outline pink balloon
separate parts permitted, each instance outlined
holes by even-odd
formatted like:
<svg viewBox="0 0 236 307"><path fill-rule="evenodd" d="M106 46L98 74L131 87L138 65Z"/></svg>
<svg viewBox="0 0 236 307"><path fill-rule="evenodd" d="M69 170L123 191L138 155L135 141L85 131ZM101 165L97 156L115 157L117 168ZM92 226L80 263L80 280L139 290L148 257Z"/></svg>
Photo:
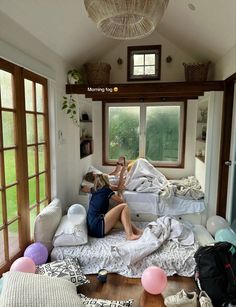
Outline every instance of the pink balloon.
<svg viewBox="0 0 236 307"><path fill-rule="evenodd" d="M21 257L17 259L16 259L11 266L10 271L14 272L15 271L31 273L35 273L36 269L36 266L34 262L31 258L27 257Z"/></svg>
<svg viewBox="0 0 236 307"><path fill-rule="evenodd" d="M165 271L158 267L154 266L151 266L144 270L144 271L142 275L141 282L144 289L151 294L155 294L153 295L159 294L166 288L167 282L167 277Z"/></svg>

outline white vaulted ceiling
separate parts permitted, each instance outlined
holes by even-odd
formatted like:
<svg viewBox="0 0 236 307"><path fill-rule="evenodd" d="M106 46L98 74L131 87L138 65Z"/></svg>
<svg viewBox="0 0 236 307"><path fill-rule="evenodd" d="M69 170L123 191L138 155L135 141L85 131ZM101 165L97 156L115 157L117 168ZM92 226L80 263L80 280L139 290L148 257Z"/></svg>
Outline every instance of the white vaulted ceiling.
<svg viewBox="0 0 236 307"><path fill-rule="evenodd" d="M0 0L0 10L33 35L51 49L61 56L67 61L76 64L83 63L88 60L100 58L106 52L120 43L120 41L109 39L105 37L97 30L95 25L88 17L82 0ZM215 61L227 53L236 43L236 0L170 0L167 10L157 31L164 37L195 58L199 59L207 59ZM191 4L195 6L195 10L191 10L187 5Z"/></svg>

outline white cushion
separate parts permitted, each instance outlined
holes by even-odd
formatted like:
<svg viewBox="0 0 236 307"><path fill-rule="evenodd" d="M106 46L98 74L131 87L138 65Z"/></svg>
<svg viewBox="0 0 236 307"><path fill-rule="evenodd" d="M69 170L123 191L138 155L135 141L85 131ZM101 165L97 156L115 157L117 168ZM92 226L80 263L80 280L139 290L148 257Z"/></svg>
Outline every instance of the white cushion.
<svg viewBox="0 0 236 307"><path fill-rule="evenodd" d="M62 211L61 204L59 199L54 199L48 206L44 208L41 212L36 218L34 228L34 238L36 242L40 242L46 246L49 252L50 252L52 248L53 248L52 243L53 238L61 219L62 215Z"/></svg>
<svg viewBox="0 0 236 307"><path fill-rule="evenodd" d="M75 246L85 244L88 242L87 227L86 218L86 214L81 224L76 225L70 222L67 215L66 215L64 216L63 216L54 236L53 243L54 247L59 246Z"/></svg>
<svg viewBox="0 0 236 307"><path fill-rule="evenodd" d="M1 296L0 297L0 307L31 307L35 306L40 307L63 307L67 306L74 307L80 307L84 306L79 296L77 295L76 286L71 282L61 278L53 278L30 273L16 272L9 272L4 275L4 282Z"/></svg>

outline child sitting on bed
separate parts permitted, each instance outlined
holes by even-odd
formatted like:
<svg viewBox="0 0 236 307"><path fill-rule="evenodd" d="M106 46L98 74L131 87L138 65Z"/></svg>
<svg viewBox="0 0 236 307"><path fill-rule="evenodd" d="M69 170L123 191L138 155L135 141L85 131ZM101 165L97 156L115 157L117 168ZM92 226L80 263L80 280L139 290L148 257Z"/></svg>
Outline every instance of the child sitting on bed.
<svg viewBox="0 0 236 307"><path fill-rule="evenodd" d="M93 237L101 238L108 234L119 220L123 224L126 235L126 240L135 240L139 238L143 232L131 223L130 215L128 205L124 203L122 199L111 190L109 185L108 176L104 174L97 174L95 178L94 186L91 190L92 196L90 200L89 207L87 214L87 218L88 234ZM109 199L111 199L117 203L117 205L108 211L109 205Z"/></svg>

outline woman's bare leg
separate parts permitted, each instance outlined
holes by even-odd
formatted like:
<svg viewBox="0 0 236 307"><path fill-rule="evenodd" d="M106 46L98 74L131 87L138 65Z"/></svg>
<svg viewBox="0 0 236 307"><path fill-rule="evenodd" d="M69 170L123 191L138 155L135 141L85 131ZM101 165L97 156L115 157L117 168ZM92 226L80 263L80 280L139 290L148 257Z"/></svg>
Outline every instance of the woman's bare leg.
<svg viewBox="0 0 236 307"><path fill-rule="evenodd" d="M127 167L125 166L123 166L121 170L118 184L118 191L126 189L125 188L125 176L127 171Z"/></svg>
<svg viewBox="0 0 236 307"><path fill-rule="evenodd" d="M115 170L110 173L109 174L109 175L113 175L117 176L119 175L121 170L122 170L122 168L125 164L125 158L126 157L122 156L120 158L119 156L118 162L117 162Z"/></svg>
<svg viewBox="0 0 236 307"><path fill-rule="evenodd" d="M123 224L126 235L127 240L135 240L139 238L141 234L134 234L132 224L130 218L129 210L127 205L126 203L122 203L113 208L106 214L104 218L105 224L105 234L107 234L115 225L119 220Z"/></svg>
<svg viewBox="0 0 236 307"><path fill-rule="evenodd" d="M143 234L143 230L138 228L139 227L136 227L132 222L131 226L132 224L132 229L134 234L141 235Z"/></svg>

